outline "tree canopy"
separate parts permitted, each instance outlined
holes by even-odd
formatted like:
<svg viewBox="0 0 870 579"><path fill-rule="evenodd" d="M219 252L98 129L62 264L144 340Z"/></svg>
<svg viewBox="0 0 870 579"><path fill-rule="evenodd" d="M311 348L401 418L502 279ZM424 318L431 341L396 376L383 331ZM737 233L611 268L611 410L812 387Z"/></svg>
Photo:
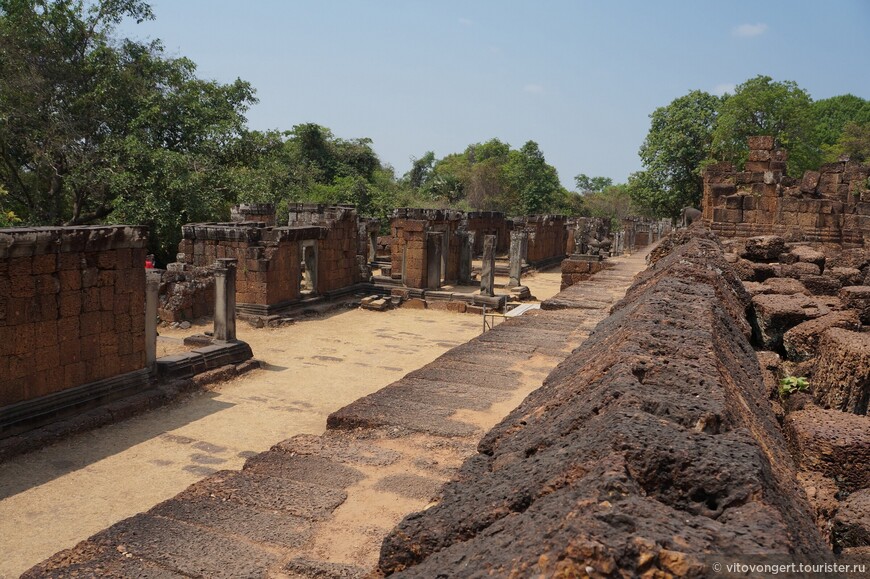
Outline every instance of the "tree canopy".
<svg viewBox="0 0 870 579"><path fill-rule="evenodd" d="M869 151L870 101L851 95L842 95L814 102L808 93L792 81L776 81L766 76L757 76L737 86L734 93L720 98L701 91L693 91L652 112L650 130L639 152L644 169L629 178L628 189L637 207L654 215L676 217L683 206L698 206L702 193L701 172L705 164L715 160L732 162L741 166L748 154L747 137L755 135L773 135L776 146L789 150L788 173L795 177L827 160L833 160L845 153L855 160L867 160Z"/></svg>
<svg viewBox="0 0 870 579"><path fill-rule="evenodd" d="M816 123L813 115L812 98L793 81L778 82L767 76L760 75L737 86L734 94L724 99L713 132L712 150L717 159L739 163L744 162L748 154L747 137L755 135L770 135L774 137L776 146L787 149L789 153L788 172L793 175L800 175L806 170L816 167L821 161L821 152L815 131Z"/></svg>
<svg viewBox="0 0 870 579"><path fill-rule="evenodd" d="M650 208L658 215L677 216L682 207L700 204L703 186L700 171L701 163L710 155L713 132L717 120L721 99L702 91L694 91L673 101L667 106L656 109L651 115L651 128L639 152L645 171L641 180L645 185L633 187L636 201Z"/></svg>

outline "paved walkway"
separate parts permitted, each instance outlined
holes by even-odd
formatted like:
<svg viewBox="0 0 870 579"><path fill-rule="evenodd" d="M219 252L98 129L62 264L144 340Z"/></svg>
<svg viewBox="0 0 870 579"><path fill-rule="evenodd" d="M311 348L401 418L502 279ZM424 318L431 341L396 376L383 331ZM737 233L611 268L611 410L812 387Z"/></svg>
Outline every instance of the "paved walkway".
<svg viewBox="0 0 870 579"><path fill-rule="evenodd" d="M543 382L548 373L578 345L624 293L634 274L645 267L644 253L615 260L615 267L580 285L593 300L590 307L531 312L498 325L495 329L452 349L424 367L330 415L328 430L322 435L298 435L248 459L243 470L219 470L147 512L119 522L69 550L58 554L34 569L31 576L81 574L171 576L198 575L214 576L341 577L362 576L376 564L381 540L404 515L425 508L466 457L474 453L478 439ZM408 347L408 342L436 340L422 321L416 335L402 337L385 333L383 339L398 339L397 348ZM173 442L204 458L224 455L194 446L202 441L190 437ZM369 371L361 367L340 380L361 381ZM206 463L206 468L238 468L225 461ZM452 333L452 344L468 338L463 331ZM479 331L479 319L469 316L467 322ZM229 455L231 446L219 445Z"/></svg>

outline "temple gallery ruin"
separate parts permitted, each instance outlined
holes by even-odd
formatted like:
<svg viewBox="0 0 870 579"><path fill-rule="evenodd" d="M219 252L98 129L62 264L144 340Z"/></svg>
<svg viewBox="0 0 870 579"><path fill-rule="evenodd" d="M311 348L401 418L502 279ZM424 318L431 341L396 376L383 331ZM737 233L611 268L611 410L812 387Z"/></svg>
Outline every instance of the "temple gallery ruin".
<svg viewBox="0 0 870 579"><path fill-rule="evenodd" d="M389 317L396 308L436 309L481 319L481 334L373 393L331 412L323 431L297 435L247 459L242 470L219 470L148 510L124 519L33 566L24 577L126 576L338 577L435 576L700 577L717 575L715 564L753 562L815 564L835 574L838 565L870 565L870 167L843 159L793 180L783 174L788 152L775 149L772 137L753 137L743 170L721 163L706 168L701 221L672 232L670 222L630 219L618 224L548 214L509 219L501 213L399 208L387 224L360 216L352 206L295 205L282 217L267 205L236 206L231 222L185 224L176 260L163 270L144 269L146 230L136 226L0 229L0 461L184 398L207 381L258 371L257 352L236 337L239 323L267 332L317 307L341 304ZM193 335L186 351L158 357L158 325L212 317L211 331ZM560 292L539 302L523 280L551 266L560 268ZM369 523L395 499L403 501L384 528Z"/></svg>

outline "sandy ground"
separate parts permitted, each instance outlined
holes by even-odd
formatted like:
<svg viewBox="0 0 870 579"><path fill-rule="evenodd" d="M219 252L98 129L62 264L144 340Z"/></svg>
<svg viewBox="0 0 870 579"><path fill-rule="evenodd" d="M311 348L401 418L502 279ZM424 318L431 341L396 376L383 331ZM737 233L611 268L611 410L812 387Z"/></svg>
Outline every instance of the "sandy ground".
<svg viewBox="0 0 870 579"><path fill-rule="evenodd" d="M219 469L239 469L246 458L298 433L322 434L328 414L354 400L383 387L481 332L481 317L440 311L400 309L382 313L359 310L340 310L282 328L255 330L243 322L238 325L238 337L251 345L256 357L267 364L261 369L176 404L146 413L124 422L74 436L55 445L0 464L0 577L15 577L34 564L124 518L147 509L185 489L190 484ZM523 281L540 300L559 292L559 270L525 277ZM162 329L162 353L179 348L181 337L211 328L194 325L189 331Z"/></svg>

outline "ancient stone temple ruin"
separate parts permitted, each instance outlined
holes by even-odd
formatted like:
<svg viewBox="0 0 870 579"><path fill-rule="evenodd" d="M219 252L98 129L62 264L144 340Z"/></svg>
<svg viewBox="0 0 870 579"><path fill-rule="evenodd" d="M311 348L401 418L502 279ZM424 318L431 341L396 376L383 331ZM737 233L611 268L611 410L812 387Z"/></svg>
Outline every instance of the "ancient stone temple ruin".
<svg viewBox="0 0 870 579"><path fill-rule="evenodd" d="M354 285L361 281L359 251L360 224L355 207L300 204L291 206L287 226L276 227L266 224L274 219L263 221L246 220L227 223L202 223L185 225L176 263L170 264L164 277L161 318L169 319L211 314L209 301L196 296L209 294L210 270L216 259L233 257L238 260L238 280L236 288L236 305L239 312L260 315L274 314L307 298L320 296L335 297L351 291Z"/></svg>
<svg viewBox="0 0 870 579"><path fill-rule="evenodd" d="M868 181L870 166L846 160L825 164L816 171L807 171L800 180L785 176L788 151L774 148L774 137L761 136L748 138L750 153L742 172L729 163L718 163L708 166L704 172L703 218L717 234L727 237L748 237L762 235L779 235L791 241L803 241L841 244L846 247L864 246L870 239L870 187Z"/></svg>

